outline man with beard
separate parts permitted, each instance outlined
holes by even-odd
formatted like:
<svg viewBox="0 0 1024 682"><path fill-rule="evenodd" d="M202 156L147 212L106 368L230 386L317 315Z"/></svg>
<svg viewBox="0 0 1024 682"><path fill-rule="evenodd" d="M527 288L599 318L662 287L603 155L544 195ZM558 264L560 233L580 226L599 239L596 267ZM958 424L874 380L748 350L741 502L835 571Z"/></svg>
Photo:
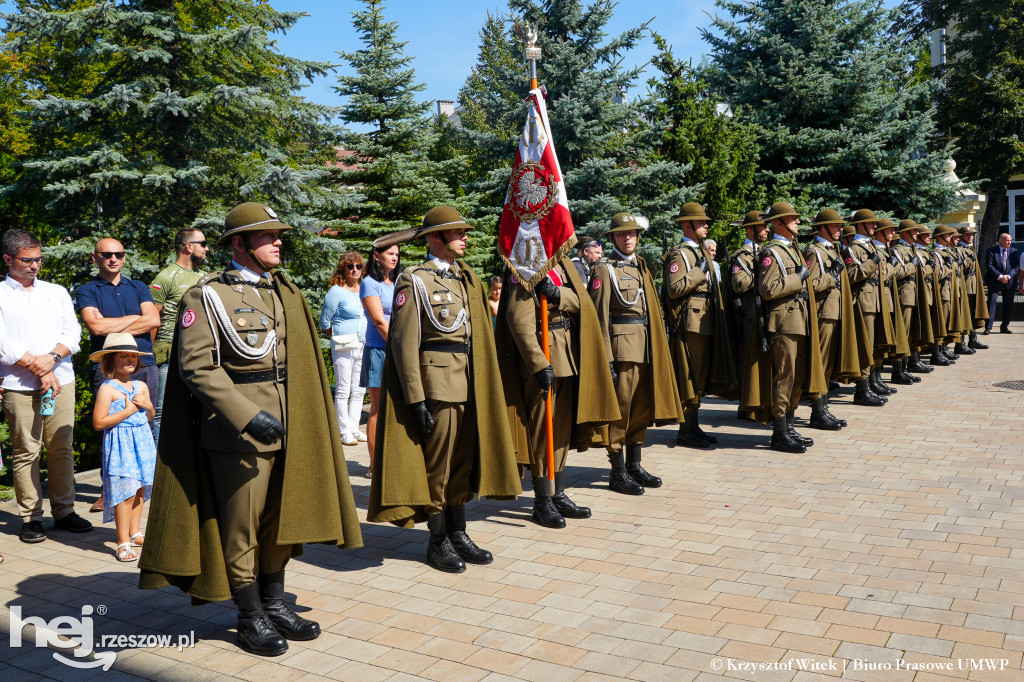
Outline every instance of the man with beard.
<svg viewBox="0 0 1024 682"><path fill-rule="evenodd" d="M175 234L176 260L159 272L150 285L150 293L161 319L153 344L153 352L158 371L158 388L154 400L155 413L154 422L154 438L158 443L162 412L163 396L165 390L173 336L178 314L178 305L185 292L197 283L202 276L198 269L204 265L209 249L205 236L200 229L186 228Z"/></svg>
<svg viewBox="0 0 1024 682"><path fill-rule="evenodd" d="M633 214L623 212L613 216L607 234L614 248L594 266L590 286L590 293L596 308L613 382L615 386L620 418L609 425L607 446L611 470L609 485L612 490L628 495L643 495L646 487L660 487L662 480L648 472L641 466L641 455L648 426L679 422L683 413L675 381L666 381L672 371L672 363L656 288L646 262L636 252L640 233L647 228Z"/></svg>

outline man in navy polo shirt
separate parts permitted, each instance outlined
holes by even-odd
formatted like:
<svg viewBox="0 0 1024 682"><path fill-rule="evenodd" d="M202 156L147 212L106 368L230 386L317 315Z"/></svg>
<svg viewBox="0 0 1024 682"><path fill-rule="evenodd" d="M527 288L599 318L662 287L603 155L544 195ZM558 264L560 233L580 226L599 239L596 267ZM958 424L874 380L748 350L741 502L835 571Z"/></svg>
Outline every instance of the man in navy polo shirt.
<svg viewBox="0 0 1024 682"><path fill-rule="evenodd" d="M151 354L139 356L140 366L132 377L147 384L151 397L158 394L158 371L152 356L152 332L158 328L161 319L146 284L121 276L121 270L125 261L125 251L120 242L111 238L104 238L97 242L92 259L98 267L98 276L78 289L76 296L76 308L90 332L91 340L90 353L102 349L106 335L117 332L133 334L140 352ZM93 363L91 382L94 395L106 378L98 363ZM90 510L102 511L102 496Z"/></svg>

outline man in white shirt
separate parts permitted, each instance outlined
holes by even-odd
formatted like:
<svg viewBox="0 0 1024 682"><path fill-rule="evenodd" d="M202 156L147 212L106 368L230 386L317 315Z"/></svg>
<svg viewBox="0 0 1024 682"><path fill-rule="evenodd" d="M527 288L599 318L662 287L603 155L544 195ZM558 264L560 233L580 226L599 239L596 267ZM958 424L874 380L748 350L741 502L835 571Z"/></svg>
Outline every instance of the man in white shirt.
<svg viewBox="0 0 1024 682"><path fill-rule="evenodd" d="M69 294L62 286L36 279L43 260L40 242L28 231L11 228L2 237L3 258L9 269L8 275L0 285L0 369L4 393L3 408L9 422L13 448L11 463L15 493L22 522L20 540L31 543L42 542L46 538L42 523L42 489L39 472L41 447L46 446L49 496L55 528L76 532L88 532L93 526L75 513L74 465L72 445L74 417L74 373L70 357L79 350L81 331Z"/></svg>

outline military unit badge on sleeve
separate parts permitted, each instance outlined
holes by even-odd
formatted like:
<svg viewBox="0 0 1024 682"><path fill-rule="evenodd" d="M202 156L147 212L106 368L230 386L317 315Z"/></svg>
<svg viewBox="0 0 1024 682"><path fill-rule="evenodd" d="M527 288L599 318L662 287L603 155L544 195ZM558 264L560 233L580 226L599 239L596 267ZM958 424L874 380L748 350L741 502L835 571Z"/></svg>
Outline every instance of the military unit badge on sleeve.
<svg viewBox="0 0 1024 682"><path fill-rule="evenodd" d="M405 303L407 298L405 292L399 292L395 299L395 303L397 307L402 307Z"/></svg>
<svg viewBox="0 0 1024 682"><path fill-rule="evenodd" d="M192 309L188 309L183 313L181 322L183 328L189 328L195 323L196 319L196 312Z"/></svg>
<svg viewBox="0 0 1024 682"><path fill-rule="evenodd" d="M669 272L672 273L676 273L679 271L679 267L678 263L672 263L669 268Z"/></svg>

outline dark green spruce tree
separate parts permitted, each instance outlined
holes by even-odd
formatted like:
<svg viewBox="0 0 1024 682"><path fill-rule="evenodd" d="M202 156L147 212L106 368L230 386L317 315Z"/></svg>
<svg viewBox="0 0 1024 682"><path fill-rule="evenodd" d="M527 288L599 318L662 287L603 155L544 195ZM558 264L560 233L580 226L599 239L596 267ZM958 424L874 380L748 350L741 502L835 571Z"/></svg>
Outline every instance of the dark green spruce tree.
<svg viewBox="0 0 1024 682"><path fill-rule="evenodd" d="M363 198L349 213L343 232L347 245L365 252L373 239L383 234L417 225L428 210L439 205L453 205L468 216L472 214L477 198L462 191L460 178L466 159L462 153L450 147L451 131L447 122L430 117L431 101L417 101L416 96L426 86L417 83L411 57L404 53L405 42L397 40L398 24L385 18L383 0L362 0L365 8L353 13L353 24L362 43L360 50L338 53L351 66L352 74L339 76L335 90L346 100L339 112L343 121L361 127L343 135L343 145L355 154L342 160L349 165L341 174L342 182L349 186L358 185ZM493 239L474 231L470 237L467 258L474 267L484 264L493 248ZM412 262L425 253L422 242L402 247L405 263Z"/></svg>
<svg viewBox="0 0 1024 682"><path fill-rule="evenodd" d="M261 201L273 206L288 223L319 229L321 220L340 213L348 197L327 187L338 131L330 122L333 109L308 103L298 94L306 81L328 72L329 64L298 60L281 54L273 45L273 35L291 28L303 14L277 12L262 0L181 1L171 0L127 0L119 3L64 0L20 0L16 13L8 14L3 50L32 58L27 71L38 76L37 85L60 83L63 73L86 74L76 79L72 92L45 86L25 101L36 156L25 161L4 189L4 196L39 196L52 245L49 254L61 260L65 277L80 281L88 275L92 243L101 236L117 236L131 252L129 271L135 275L156 270L172 255L174 231L195 225L217 236L228 209L243 201ZM303 287L318 284L330 262L318 239L300 230L287 236L291 270ZM212 264L224 261L224 250L216 250Z"/></svg>
<svg viewBox="0 0 1024 682"><path fill-rule="evenodd" d="M702 36L711 45L711 84L736 111L738 119L755 123L763 129L760 179L774 199L804 195L806 211L828 206L841 210L865 207L902 217L934 221L956 205L956 187L943 179L942 163L953 155L953 148L937 131L933 98L940 83L916 77L915 66L924 45L921 41L907 41L893 31L896 13L875 0L807 0L797 3L780 0L760 0L750 3L728 0L715 1L729 16L716 18Z"/></svg>
<svg viewBox="0 0 1024 682"><path fill-rule="evenodd" d="M626 210L648 216L652 228L641 241L641 250L651 263L660 263L662 232L675 226L670 220L681 204L697 195L699 189L686 184L687 164L659 157L658 150L664 130L660 122L649 121L643 100L624 101L640 79L641 68L625 69L620 64L625 55L638 44L647 30L646 24L609 37L606 28L616 4L602 0L586 5L580 0L509 0L511 14L518 22L539 23L539 44L544 54L538 70L539 83L547 88L547 106L554 140L577 232L602 236L612 215ZM521 46L512 35L511 27L490 14L481 32L480 55L472 73L459 95L467 147L473 150L473 163L481 178L477 186L487 192L487 208L495 221L505 196L518 140L524 125L529 82Z"/></svg>

